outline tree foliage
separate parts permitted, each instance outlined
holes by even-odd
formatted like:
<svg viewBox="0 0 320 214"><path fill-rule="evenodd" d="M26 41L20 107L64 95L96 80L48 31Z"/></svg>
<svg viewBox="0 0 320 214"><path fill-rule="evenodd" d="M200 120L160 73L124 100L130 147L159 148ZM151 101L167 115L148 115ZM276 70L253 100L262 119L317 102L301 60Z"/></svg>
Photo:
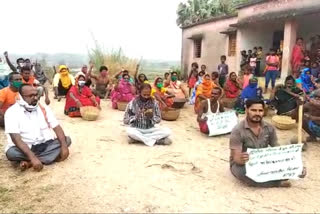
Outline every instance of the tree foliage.
<svg viewBox="0 0 320 214"><path fill-rule="evenodd" d="M177 26L181 27L196 23L216 16L229 15L236 14L236 6L243 3L249 2L251 0L189 0L185 3L181 2L178 6L177 13L178 18L177 19Z"/></svg>

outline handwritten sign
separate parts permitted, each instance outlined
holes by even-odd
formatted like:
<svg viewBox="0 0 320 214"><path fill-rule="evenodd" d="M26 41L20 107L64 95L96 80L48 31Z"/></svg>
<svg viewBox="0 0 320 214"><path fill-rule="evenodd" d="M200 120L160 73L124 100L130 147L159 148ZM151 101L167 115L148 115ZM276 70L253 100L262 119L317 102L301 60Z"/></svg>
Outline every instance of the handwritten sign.
<svg viewBox="0 0 320 214"><path fill-rule="evenodd" d="M295 144L293 145L282 146L276 147L271 147L259 149L247 149L249 156L249 160L246 164L246 176L259 183L264 182L277 180L290 179L298 179L298 176L302 174L303 167L301 155L302 148L302 144Z"/></svg>
<svg viewBox="0 0 320 214"><path fill-rule="evenodd" d="M209 129L209 136L215 136L230 133L234 127L238 124L238 118L235 112L236 111L225 111L227 112L216 113L212 115L208 116L207 124Z"/></svg>

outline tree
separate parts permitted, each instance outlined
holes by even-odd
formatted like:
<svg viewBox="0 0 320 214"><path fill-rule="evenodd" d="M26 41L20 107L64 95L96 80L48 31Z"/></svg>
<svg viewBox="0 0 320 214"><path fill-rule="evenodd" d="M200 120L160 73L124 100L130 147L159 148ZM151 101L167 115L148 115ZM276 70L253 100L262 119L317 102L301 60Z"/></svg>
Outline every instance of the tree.
<svg viewBox="0 0 320 214"><path fill-rule="evenodd" d="M189 0L185 3L181 3L178 5L177 14L178 18L177 19L177 26L181 27L196 23L216 16L229 15L236 14L236 6L243 3L249 2L249 0Z"/></svg>

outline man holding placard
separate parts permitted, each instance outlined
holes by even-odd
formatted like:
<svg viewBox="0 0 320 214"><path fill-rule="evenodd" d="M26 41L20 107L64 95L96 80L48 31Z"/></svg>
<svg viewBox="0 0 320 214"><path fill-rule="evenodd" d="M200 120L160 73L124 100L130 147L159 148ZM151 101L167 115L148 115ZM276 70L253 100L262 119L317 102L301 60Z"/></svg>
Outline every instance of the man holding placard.
<svg viewBox="0 0 320 214"><path fill-rule="evenodd" d="M265 157L269 155L273 152L278 155L277 151L263 151L263 148L274 147L279 146L275 128L267 122L263 121L264 109L264 102L259 100L246 100L246 118L235 127L231 133L230 140L230 169L232 174L237 178L250 186L265 187L290 187L291 183L287 180L288 175L283 176L284 179L272 180L264 181L263 178L259 180L254 180L254 176L249 177L246 168L246 163L251 161L251 155L250 158L247 149L253 150L255 153L260 152L264 154L265 162L261 163L260 158L257 158L255 163L251 163L251 165L258 164L269 164L273 168L277 162L284 161L280 160L274 161ZM275 169L267 172L263 171L256 177L262 177L269 173L268 176L272 178L272 175L284 171L281 169ZM300 148L289 148L292 149L296 149L301 155L301 145ZM299 171L300 168L294 167L295 172ZM302 160L301 162L301 172L302 170ZM301 173L305 175L305 172ZM286 167L292 169L290 167Z"/></svg>
<svg viewBox="0 0 320 214"><path fill-rule="evenodd" d="M208 119L208 117L212 116L214 113L223 112L224 112L224 108L222 104L219 101L219 99L222 93L222 89L218 87L214 87L211 92L211 98L206 100L203 100L200 105L200 108L199 108L197 120L199 124L200 130L201 132L205 134L209 134L209 128L207 123Z"/></svg>

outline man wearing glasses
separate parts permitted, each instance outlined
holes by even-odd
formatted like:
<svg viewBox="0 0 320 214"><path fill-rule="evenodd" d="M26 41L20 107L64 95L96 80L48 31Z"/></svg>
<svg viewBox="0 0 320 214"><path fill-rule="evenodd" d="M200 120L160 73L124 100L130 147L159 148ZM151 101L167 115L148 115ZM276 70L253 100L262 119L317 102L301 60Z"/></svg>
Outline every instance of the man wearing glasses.
<svg viewBox="0 0 320 214"><path fill-rule="evenodd" d="M53 163L53 162L65 160L69 155L69 151L68 147L71 143L71 139L65 136L64 132L51 110L48 106L41 106L38 102L37 90L33 87L24 83L19 89L20 99L5 112L5 132L8 138L8 144L5 150L8 160L18 162L21 170L24 170L31 167L35 170L38 171L42 170L43 165L48 165ZM52 129L57 137L53 136Z"/></svg>

